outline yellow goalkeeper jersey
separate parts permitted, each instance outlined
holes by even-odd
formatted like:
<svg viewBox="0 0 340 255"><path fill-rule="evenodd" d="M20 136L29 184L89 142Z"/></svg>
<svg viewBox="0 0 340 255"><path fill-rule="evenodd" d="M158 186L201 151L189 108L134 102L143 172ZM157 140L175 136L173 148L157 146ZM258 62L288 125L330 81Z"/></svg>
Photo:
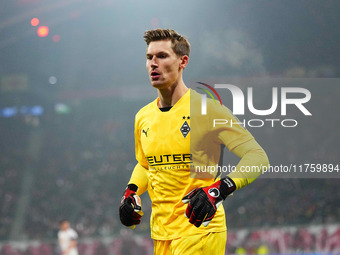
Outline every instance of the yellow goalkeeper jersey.
<svg viewBox="0 0 340 255"><path fill-rule="evenodd" d="M141 177L137 172L144 172L147 179L147 189L152 202L151 225L151 238L158 240L169 240L198 233L226 231L225 215L223 206L219 207L214 218L206 228L202 225L198 228L191 224L185 216L185 212L187 205L182 203L181 199L189 192L195 188L208 186L216 182L216 173L208 176L192 175L195 170L195 164L204 165L217 165L220 159L221 151L221 145L225 145L230 150L241 144L253 139L252 135L245 129L239 125L235 125L231 128L222 126L214 128L209 120L211 116L210 112L216 111L216 117L233 119L236 124L237 121L226 107L215 104L208 99L208 115L195 117L191 116L194 108L200 111L201 107L201 95L190 89L169 111L162 112L158 106L158 98L144 107L137 113L135 121L135 144L137 164L129 183L136 183L143 191ZM140 190L136 193L145 192Z"/></svg>

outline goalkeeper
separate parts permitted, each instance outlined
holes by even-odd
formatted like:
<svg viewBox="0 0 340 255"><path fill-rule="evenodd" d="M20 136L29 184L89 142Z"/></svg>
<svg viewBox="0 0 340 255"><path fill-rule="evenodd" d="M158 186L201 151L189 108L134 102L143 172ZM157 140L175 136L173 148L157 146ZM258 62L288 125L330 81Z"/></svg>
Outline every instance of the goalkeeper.
<svg viewBox="0 0 340 255"><path fill-rule="evenodd" d="M189 254L220 255L225 254L226 234L226 226L224 209L221 203L236 190L248 185L260 175L261 167L258 172L246 173L240 171L241 166L267 166L268 162L266 154L250 133L241 126L237 124L214 127L211 122L211 118L227 119L236 124L237 120L227 108L208 100L207 105L207 115L201 115L195 112L201 110L201 95L194 91L187 88L182 79L182 74L189 61L190 45L185 37L170 29L157 29L144 32L144 38L147 44L146 59L146 66L152 86L157 89L158 98L141 109L135 117L135 150L137 162L123 196L119 209L120 219L123 225L133 228L139 223L143 214L139 196L147 190L152 202L151 225L151 236L154 241L154 254L177 255ZM221 179L217 172L205 173L195 172L195 166L214 166L219 164L222 153L221 147L225 147L241 158L235 171Z"/></svg>

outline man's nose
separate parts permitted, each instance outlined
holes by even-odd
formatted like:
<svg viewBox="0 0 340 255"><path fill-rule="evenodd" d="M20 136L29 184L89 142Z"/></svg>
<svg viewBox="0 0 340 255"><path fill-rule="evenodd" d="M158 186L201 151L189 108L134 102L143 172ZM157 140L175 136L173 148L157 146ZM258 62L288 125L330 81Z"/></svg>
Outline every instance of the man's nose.
<svg viewBox="0 0 340 255"><path fill-rule="evenodd" d="M153 56L150 62L151 67L156 68L154 67L158 67L157 60L156 62L156 58L157 57Z"/></svg>

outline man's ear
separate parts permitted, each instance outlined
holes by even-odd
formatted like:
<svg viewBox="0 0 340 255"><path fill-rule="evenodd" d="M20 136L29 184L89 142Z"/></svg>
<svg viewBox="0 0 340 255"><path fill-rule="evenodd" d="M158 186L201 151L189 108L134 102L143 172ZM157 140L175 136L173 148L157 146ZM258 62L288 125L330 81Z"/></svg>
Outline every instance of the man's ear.
<svg viewBox="0 0 340 255"><path fill-rule="evenodd" d="M190 58L186 55L182 56L180 59L181 61L179 67L183 69L187 66L189 59Z"/></svg>

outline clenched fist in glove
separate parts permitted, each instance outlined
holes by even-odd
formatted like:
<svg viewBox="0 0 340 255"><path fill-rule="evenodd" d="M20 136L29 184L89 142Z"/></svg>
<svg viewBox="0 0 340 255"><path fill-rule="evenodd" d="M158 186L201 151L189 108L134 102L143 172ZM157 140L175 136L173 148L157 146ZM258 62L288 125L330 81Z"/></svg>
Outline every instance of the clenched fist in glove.
<svg viewBox="0 0 340 255"><path fill-rule="evenodd" d="M134 229L136 225L140 223L140 220L143 215L140 197L136 194L136 192L138 188L135 184L129 184L126 188L126 189L121 200L121 203L119 209L119 214L121 223L126 226L132 229Z"/></svg>
<svg viewBox="0 0 340 255"><path fill-rule="evenodd" d="M185 196L183 197L182 202L188 204L185 214L186 217L189 218L189 222L193 224L198 228L202 223L206 227L210 222L213 218L216 212L219 205L223 202L226 197L236 190L236 186L233 180L229 177L225 177L210 186L201 188L197 188L193 190Z"/></svg>

